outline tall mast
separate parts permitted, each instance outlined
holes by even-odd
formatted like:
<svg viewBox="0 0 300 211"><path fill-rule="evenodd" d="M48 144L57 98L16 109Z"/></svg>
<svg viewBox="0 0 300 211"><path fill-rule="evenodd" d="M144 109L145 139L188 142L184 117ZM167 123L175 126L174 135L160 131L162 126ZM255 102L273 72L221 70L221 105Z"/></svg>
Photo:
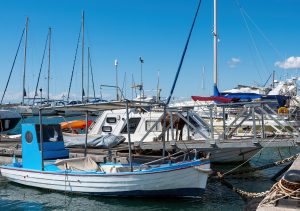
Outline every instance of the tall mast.
<svg viewBox="0 0 300 211"><path fill-rule="evenodd" d="M217 52L217 44L218 40L217 27L217 0L214 0L214 30L213 34L214 38L214 59L213 63L214 81L214 96L218 96L219 95L218 86L218 69Z"/></svg>
<svg viewBox="0 0 300 211"><path fill-rule="evenodd" d="M89 83L90 79L89 80L90 74L90 47L88 47L88 69L87 73L88 71L87 80L87 100L89 97L89 85L90 87Z"/></svg>
<svg viewBox="0 0 300 211"><path fill-rule="evenodd" d="M28 28L28 20L29 20L27 16L26 19L26 24L25 39L24 54L24 62L23 77L23 83L22 98L22 105L24 105L24 97L26 96L25 85L26 68L26 64L27 48L27 44Z"/></svg>
<svg viewBox="0 0 300 211"><path fill-rule="evenodd" d="M84 10L82 13L82 103L84 100Z"/></svg>
<svg viewBox="0 0 300 211"><path fill-rule="evenodd" d="M47 103L49 103L49 99L50 85L50 60L51 44L51 27L49 27L49 33L48 37L49 35L48 50L48 75L47 80L48 78L47 83Z"/></svg>

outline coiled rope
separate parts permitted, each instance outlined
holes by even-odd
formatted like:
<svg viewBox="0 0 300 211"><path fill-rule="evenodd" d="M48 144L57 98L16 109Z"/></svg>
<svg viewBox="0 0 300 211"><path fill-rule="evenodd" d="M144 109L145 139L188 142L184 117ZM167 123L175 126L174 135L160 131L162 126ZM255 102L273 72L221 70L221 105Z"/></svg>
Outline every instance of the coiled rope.
<svg viewBox="0 0 300 211"><path fill-rule="evenodd" d="M270 193L269 196L262 200L258 206L259 207L261 207L265 205L275 205L275 203L279 200L287 197L288 198L297 199L295 200L300 200L300 183L296 183L290 182L283 178L274 184L269 192Z"/></svg>

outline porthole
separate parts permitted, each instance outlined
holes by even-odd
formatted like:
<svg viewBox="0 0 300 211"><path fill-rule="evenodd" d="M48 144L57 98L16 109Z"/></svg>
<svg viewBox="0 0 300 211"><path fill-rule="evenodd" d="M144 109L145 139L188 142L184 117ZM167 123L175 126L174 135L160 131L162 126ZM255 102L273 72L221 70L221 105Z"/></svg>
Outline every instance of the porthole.
<svg viewBox="0 0 300 211"><path fill-rule="evenodd" d="M25 134L25 139L27 143L31 143L33 139L33 134L29 131L28 130Z"/></svg>

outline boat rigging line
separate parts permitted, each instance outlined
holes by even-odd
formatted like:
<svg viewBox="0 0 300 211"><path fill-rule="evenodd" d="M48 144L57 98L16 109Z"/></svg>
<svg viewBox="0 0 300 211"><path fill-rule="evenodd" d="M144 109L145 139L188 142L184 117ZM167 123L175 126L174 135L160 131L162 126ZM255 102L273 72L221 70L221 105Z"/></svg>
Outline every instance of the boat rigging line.
<svg viewBox="0 0 300 211"><path fill-rule="evenodd" d="M3 102L3 100L5 96L8 86L12 73L12 72L14 68L18 53L22 42L25 31L25 27L22 32L22 33L18 46L14 59L10 72L5 88L5 89L2 96L0 104L4 103Z"/></svg>
<svg viewBox="0 0 300 211"><path fill-rule="evenodd" d="M90 53L90 49L88 46L88 61L91 74L91 78L92 82L93 90L94 99L96 99L95 88L94 81L94 77L93 73L92 64ZM89 70L88 71L89 73Z"/></svg>
<svg viewBox="0 0 300 211"><path fill-rule="evenodd" d="M76 47L75 54L73 62L72 72L71 73L71 77L69 85L68 93L67 97L67 101L69 102L70 92L73 79L74 72L76 61L78 50L80 39L81 35L81 31L82 25L81 23L79 33L77 41L77 45Z"/></svg>
<svg viewBox="0 0 300 211"><path fill-rule="evenodd" d="M45 45L44 49L41 63L39 71L38 78L35 90L35 92L33 100L33 105L34 105L36 97L37 95L38 97L37 91L40 79L41 72L43 67L44 58L46 53L47 46L50 35L50 29L47 34ZM42 102L40 102L41 104L42 106Z"/></svg>
<svg viewBox="0 0 300 211"><path fill-rule="evenodd" d="M190 39L194 26L198 13L200 6L202 1L200 0L199 1L198 6L196 11L192 25L187 39L183 53L181 57L181 59L179 64L178 69L176 73L174 81L169 95L167 99L166 105L168 105L170 101L173 94L178 77L182 66L183 62L188 46Z"/></svg>

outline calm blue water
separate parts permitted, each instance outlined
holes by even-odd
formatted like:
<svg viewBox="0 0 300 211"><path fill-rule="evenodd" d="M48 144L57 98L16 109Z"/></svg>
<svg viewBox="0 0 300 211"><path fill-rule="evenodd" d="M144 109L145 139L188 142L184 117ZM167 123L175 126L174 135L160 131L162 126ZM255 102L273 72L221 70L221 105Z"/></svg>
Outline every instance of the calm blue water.
<svg viewBox="0 0 300 211"><path fill-rule="evenodd" d="M146 211L163 210L243 210L249 201L244 200L238 195L230 190L215 179L210 177L205 194L201 198L185 199L168 199L160 198L156 199L142 198L119 198L99 197L83 195L65 194L65 193L39 189L24 186L9 182L0 176L0 210L89 210L132 210L130 211L140 210ZM260 192L268 189L275 183L269 179L283 166L248 174L246 177L227 178L234 186L246 191L255 192ZM255 157L251 163L242 168L248 168L251 166L258 166L281 159L280 155L287 157L300 151L297 149L281 148L280 152L276 149L266 149L259 155ZM229 165L213 165L212 168L217 171L220 170L224 171L229 170L236 166L237 164ZM48 118L46 121L49 123L56 123L62 120Z"/></svg>

